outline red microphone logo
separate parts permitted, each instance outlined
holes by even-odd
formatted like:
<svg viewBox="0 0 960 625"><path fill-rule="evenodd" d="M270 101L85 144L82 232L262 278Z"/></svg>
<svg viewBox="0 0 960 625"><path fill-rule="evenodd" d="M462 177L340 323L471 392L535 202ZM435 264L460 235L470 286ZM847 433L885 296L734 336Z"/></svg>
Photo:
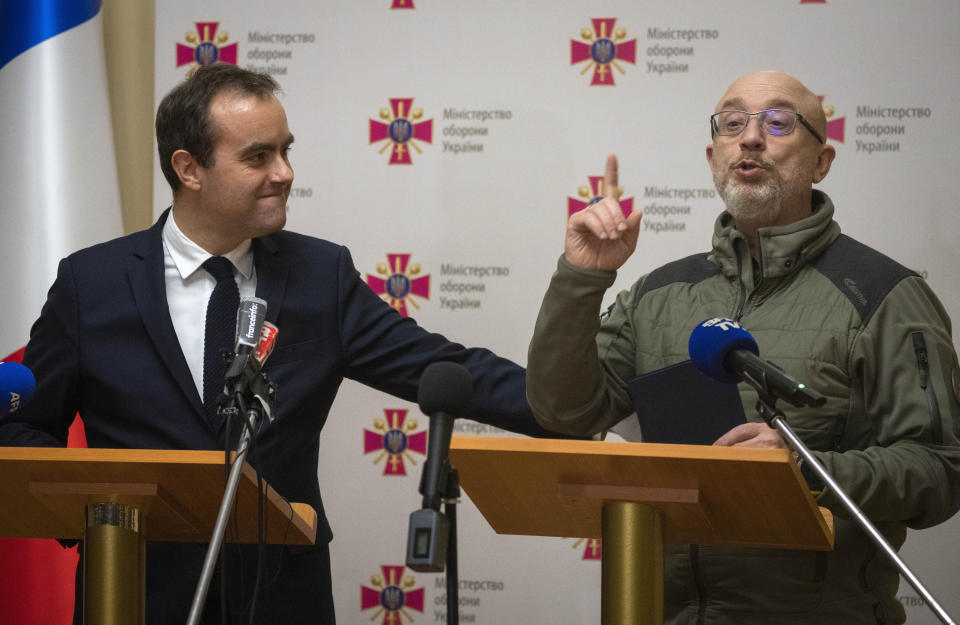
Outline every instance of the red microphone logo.
<svg viewBox="0 0 960 625"><path fill-rule="evenodd" d="M259 341L254 351L254 358L261 367L272 352L276 344L278 332L277 326L267 321L264 321L261 332Z"/></svg>

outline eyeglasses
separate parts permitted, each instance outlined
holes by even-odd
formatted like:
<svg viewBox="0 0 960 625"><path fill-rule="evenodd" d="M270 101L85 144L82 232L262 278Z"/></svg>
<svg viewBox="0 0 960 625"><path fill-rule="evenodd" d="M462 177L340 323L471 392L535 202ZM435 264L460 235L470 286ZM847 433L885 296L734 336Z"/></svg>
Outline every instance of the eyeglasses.
<svg viewBox="0 0 960 625"><path fill-rule="evenodd" d="M795 129L797 120L822 144L826 142L821 136L803 117L800 113L786 109L771 109L752 113L738 110L721 111L710 116L712 134L724 136L736 136L742 133L753 116L758 116L759 126L768 134L779 136L789 135Z"/></svg>

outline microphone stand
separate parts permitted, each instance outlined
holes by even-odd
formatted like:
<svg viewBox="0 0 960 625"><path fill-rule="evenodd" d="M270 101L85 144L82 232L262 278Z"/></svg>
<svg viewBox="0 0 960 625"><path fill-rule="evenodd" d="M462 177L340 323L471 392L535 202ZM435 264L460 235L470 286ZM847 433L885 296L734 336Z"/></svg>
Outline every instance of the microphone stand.
<svg viewBox="0 0 960 625"><path fill-rule="evenodd" d="M449 462L445 460L444 467L446 471L444 509L444 513L449 522L449 531L446 558L447 619L448 625L459 625L459 584L457 548L457 518L456 507L460 496L459 475L457 469L450 467Z"/></svg>
<svg viewBox="0 0 960 625"><path fill-rule="evenodd" d="M230 405L221 409L221 413L229 416L238 412L238 404L242 406L243 395L248 393L253 396L246 410L246 418L228 478L211 539L207 549L200 577L195 592L187 621L188 625L197 625L204 605L235 497L242 469L249 445L261 416L265 413L269 420L273 421L273 407L277 387L262 373L251 372L252 365L248 367L236 382L235 393L229 396L228 401Z"/></svg>
<svg viewBox="0 0 960 625"><path fill-rule="evenodd" d="M447 602L447 625L459 625L459 589L456 532L456 506L460 493L458 471L450 466L449 453L454 418L467 410L472 394L472 382L469 372L461 365L451 362L434 362L424 370L418 390L418 403L422 411L430 417L429 445L427 461L423 468L419 490L423 497L421 509L411 514L408 530L406 565L416 572L446 572ZM440 502L444 503L444 513L440 512Z"/></svg>
<svg viewBox="0 0 960 625"><path fill-rule="evenodd" d="M421 482L421 491L425 493L422 508L411 514L407 544L407 566L418 572L446 572L446 587L447 625L459 625L459 584L457 542L457 519L456 506L461 495L458 470L451 467L448 458L444 458L436 469L425 465ZM445 506L442 514L440 511L440 502Z"/></svg>
<svg viewBox="0 0 960 625"><path fill-rule="evenodd" d="M786 440L792 450L799 454L803 461L812 468L827 487L837 496L859 525L879 548L885 552L913 588L917 591L940 620L947 625L956 625L952 619L913 573L885 538L832 477L785 421L784 415L775 405L777 398L766 388L765 384L745 375L743 379L756 389L759 395L757 406L760 415L769 426L777 429Z"/></svg>

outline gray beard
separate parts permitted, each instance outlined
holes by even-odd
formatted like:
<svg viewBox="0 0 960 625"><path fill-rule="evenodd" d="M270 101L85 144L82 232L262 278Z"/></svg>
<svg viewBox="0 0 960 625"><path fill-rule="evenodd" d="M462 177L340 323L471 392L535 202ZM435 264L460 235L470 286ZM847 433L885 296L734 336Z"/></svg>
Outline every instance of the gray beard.
<svg viewBox="0 0 960 625"><path fill-rule="evenodd" d="M726 206L726 210L731 214L736 222L741 225L765 225L774 223L780 214L783 204L783 195L781 186L778 180L771 178L760 184L746 184L738 182L732 182L729 178L725 181L715 180L716 187Z"/></svg>

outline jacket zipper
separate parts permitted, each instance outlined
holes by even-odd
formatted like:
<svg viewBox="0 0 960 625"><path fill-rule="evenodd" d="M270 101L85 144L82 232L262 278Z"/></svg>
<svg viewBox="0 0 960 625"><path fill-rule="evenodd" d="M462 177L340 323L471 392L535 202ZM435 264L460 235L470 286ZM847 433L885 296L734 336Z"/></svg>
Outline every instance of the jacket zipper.
<svg viewBox="0 0 960 625"><path fill-rule="evenodd" d="M746 300L747 294L747 289L743 282L742 277L743 272L742 261L739 254L735 254L737 261L737 275L738 297L738 302L733 315L733 319L739 322L741 317Z"/></svg>
<svg viewBox="0 0 960 625"><path fill-rule="evenodd" d="M701 556L700 546L693 543L690 547L690 556L691 568L698 599L698 611L696 625L704 625L708 600ZM757 284L748 297L748 290L742 280L738 279L738 301L732 318L739 323L742 319L745 307L759 286ZM738 277L742 275L742 269L739 265L740 261L738 255Z"/></svg>
<svg viewBox="0 0 960 625"><path fill-rule="evenodd" d="M741 321L747 307L754 298L755 295L759 293L763 286L764 282L762 272L762 265L759 267L760 275L759 279L754 279L754 286L752 290L748 289L743 283L742 280L738 280L739 295L738 304L733 318L737 321Z"/></svg>
<svg viewBox="0 0 960 625"><path fill-rule="evenodd" d="M917 331L911 335L915 351L920 378L920 387L925 393L928 410L930 417L931 436L933 444L942 444L942 428L939 407L933 386L930 382L929 360L923 332Z"/></svg>
<svg viewBox="0 0 960 625"><path fill-rule="evenodd" d="M762 282L757 284L753 290L748 293L748 291L741 283L739 301L733 320L740 322L751 302L753 302L761 291L763 283Z"/></svg>
<svg viewBox="0 0 960 625"><path fill-rule="evenodd" d="M698 608L696 625L705 625L706 611L709 598L707 592L702 562L700 545L690 544L690 558L692 575L698 598ZM755 282L754 289L748 294L748 288L738 278L738 302L733 317L734 321L741 322L746 306L760 289L762 282L762 267L761 270L761 281ZM738 276L742 275L742 269L739 265L740 261L738 255Z"/></svg>
<svg viewBox="0 0 960 625"><path fill-rule="evenodd" d="M703 625L705 621L705 615L708 599L701 558L700 546L696 544L690 544L690 559L692 572L695 586L697 591L698 603L697 625Z"/></svg>
<svg viewBox="0 0 960 625"><path fill-rule="evenodd" d="M740 322L746 302L747 298L747 291L746 287L742 283L739 286L740 293L739 294L739 300L733 316L734 320Z"/></svg>

